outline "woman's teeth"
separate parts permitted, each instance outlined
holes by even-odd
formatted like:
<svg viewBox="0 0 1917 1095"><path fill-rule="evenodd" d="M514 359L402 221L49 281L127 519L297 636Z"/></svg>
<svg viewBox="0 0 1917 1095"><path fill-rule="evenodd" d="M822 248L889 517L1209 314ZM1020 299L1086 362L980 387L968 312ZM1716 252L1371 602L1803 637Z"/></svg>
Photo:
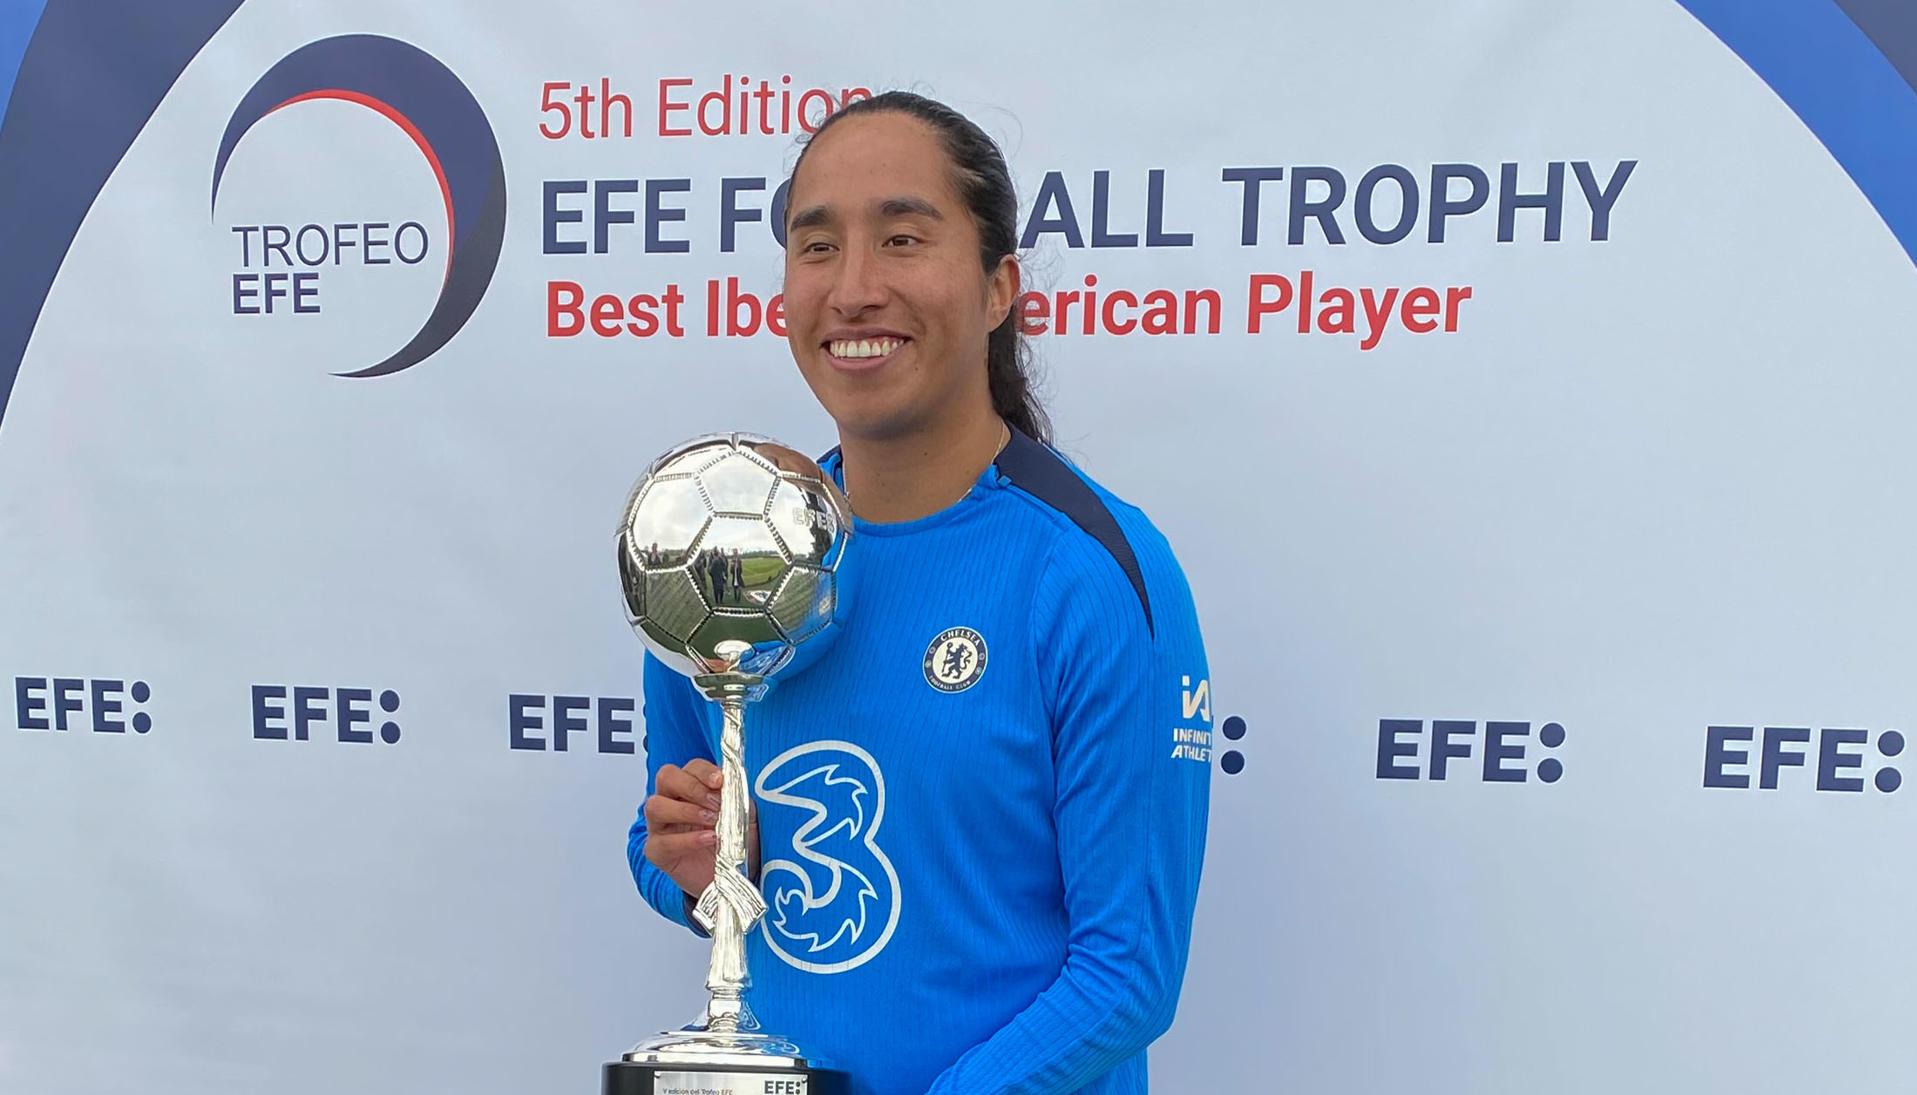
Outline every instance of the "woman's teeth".
<svg viewBox="0 0 1917 1095"><path fill-rule="evenodd" d="M898 348L903 340L892 338L878 338L859 340L835 340L828 343L828 350L833 356L845 359L856 359L886 356Z"/></svg>

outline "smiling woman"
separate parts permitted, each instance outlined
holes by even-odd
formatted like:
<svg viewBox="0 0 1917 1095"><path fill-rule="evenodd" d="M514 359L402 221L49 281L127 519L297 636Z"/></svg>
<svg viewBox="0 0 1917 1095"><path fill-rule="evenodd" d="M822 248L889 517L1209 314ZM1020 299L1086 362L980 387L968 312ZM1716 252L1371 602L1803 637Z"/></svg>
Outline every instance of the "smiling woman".
<svg viewBox="0 0 1917 1095"><path fill-rule="evenodd" d="M852 104L826 122L802 152L789 187L783 302L787 341L800 372L836 425L841 445L820 462L850 497L860 570L857 604L833 649L759 702L745 760L756 790L766 921L746 943L755 982L746 999L761 1021L850 1073L856 1095L985 1095L1009 1090L1129 1095L1146 1090L1145 1047L1168 1027L1179 995L1204 844L1210 765L1191 763L1191 742L1209 740L1210 713L1180 709L1181 683L1209 676L1190 593L1168 545L1148 520L1048 447L1049 422L1030 391L1019 334L1015 195L1001 150L973 123L943 105L895 91ZM649 660L646 671L648 765L654 788L628 840L639 889L662 915L685 925L687 896L711 878L715 856L700 802L724 783L713 761L714 716L683 679ZM878 1036L874 1025L920 1015L909 1037Z"/></svg>
<svg viewBox="0 0 1917 1095"><path fill-rule="evenodd" d="M785 291L790 343L801 372L844 435L875 440L916 434L940 449L986 455L1000 445L1000 416L1021 419L1039 431L1039 413L1017 392L993 392L994 383L1018 385L1024 376L1015 356L993 369L990 343L1001 328L1016 346L1010 313L1021 275L1008 238L988 244L955 179L936 130L911 114L866 109L835 118L809 146L794 173L789 208ZM961 462L947 460L933 477L948 480L930 498L942 505L969 479ZM869 461L847 466L850 490L866 499L882 492L877 483L859 483L874 471Z"/></svg>

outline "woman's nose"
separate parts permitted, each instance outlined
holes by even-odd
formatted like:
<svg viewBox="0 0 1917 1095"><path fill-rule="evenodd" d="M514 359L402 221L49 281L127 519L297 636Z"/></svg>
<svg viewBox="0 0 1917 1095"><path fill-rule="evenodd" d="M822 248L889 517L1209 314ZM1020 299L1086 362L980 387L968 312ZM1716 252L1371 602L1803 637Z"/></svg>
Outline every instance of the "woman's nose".
<svg viewBox="0 0 1917 1095"><path fill-rule="evenodd" d="M885 303L885 290L875 263L859 249L848 249L842 257L827 300L827 305L840 314L850 316Z"/></svg>

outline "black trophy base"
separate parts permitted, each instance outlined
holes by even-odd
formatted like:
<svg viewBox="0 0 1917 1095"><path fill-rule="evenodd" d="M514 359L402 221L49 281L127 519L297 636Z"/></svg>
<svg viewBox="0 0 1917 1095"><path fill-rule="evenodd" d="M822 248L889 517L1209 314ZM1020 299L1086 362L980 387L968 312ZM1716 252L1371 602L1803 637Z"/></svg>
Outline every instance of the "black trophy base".
<svg viewBox="0 0 1917 1095"><path fill-rule="evenodd" d="M853 1095L849 1074L838 1069L771 1067L657 1064L616 1061L604 1065L603 1095ZM680 1079L686 1077L711 1076L710 1083L681 1083Z"/></svg>

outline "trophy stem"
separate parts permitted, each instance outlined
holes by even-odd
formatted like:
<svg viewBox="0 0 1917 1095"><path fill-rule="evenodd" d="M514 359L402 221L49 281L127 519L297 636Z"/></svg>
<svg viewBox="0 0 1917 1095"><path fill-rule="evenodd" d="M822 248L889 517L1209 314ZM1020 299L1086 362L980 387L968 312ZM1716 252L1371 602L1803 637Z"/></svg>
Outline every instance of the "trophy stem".
<svg viewBox="0 0 1917 1095"><path fill-rule="evenodd" d="M720 698L724 722L721 740L722 790L718 820L714 881L700 898L695 913L713 938L706 985L709 995L706 1030L717 1033L735 1033L757 1028L742 995L750 983L744 940L763 914L764 904L755 884L745 876L749 790L744 758L743 726L746 687L726 688Z"/></svg>

